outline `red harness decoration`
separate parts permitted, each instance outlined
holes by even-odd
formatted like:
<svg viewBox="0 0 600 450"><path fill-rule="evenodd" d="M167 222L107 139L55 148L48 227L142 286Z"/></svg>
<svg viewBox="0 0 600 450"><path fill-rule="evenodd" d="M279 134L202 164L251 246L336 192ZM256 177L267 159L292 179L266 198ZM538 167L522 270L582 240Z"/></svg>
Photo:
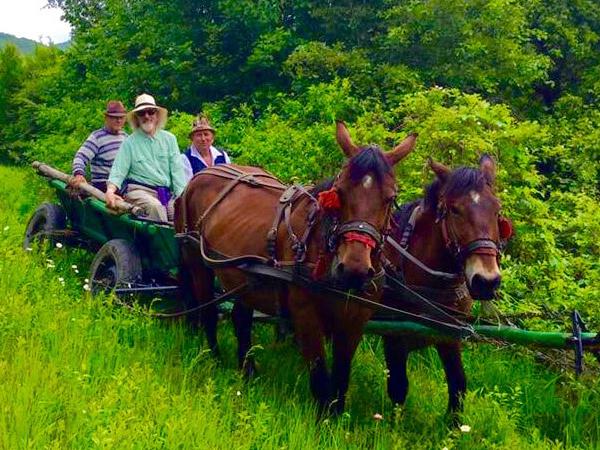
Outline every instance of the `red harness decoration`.
<svg viewBox="0 0 600 450"><path fill-rule="evenodd" d="M510 239L514 234L514 230L511 222L508 218L500 216L498 220L499 235L500 239L505 241Z"/></svg>
<svg viewBox="0 0 600 450"><path fill-rule="evenodd" d="M374 239L370 236L362 233L356 232L349 232L344 234L344 238L346 242L357 241L372 249L376 247L376 243Z"/></svg>
<svg viewBox="0 0 600 450"><path fill-rule="evenodd" d="M314 280L320 280L325 274L329 268L333 259L333 256L325 252L321 252L314 267L312 272L312 276Z"/></svg>
<svg viewBox="0 0 600 450"><path fill-rule="evenodd" d="M334 187L332 189L318 193L318 204L324 209L334 210L338 210L341 208L341 204L339 196L337 191Z"/></svg>

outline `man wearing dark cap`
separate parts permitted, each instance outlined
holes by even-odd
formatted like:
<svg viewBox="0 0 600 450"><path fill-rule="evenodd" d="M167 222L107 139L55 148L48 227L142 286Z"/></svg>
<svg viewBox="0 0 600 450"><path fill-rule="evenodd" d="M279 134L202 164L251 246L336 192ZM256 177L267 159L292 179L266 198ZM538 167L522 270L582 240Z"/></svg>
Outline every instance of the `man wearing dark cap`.
<svg viewBox="0 0 600 450"><path fill-rule="evenodd" d="M71 186L76 187L86 182L85 173L87 164L90 163L91 179L92 185L102 191L106 191L108 177L115 158L120 147L127 135L123 130L127 113L123 105L120 101L109 101L105 113L105 120L104 127L91 133L76 154L73 160Z"/></svg>

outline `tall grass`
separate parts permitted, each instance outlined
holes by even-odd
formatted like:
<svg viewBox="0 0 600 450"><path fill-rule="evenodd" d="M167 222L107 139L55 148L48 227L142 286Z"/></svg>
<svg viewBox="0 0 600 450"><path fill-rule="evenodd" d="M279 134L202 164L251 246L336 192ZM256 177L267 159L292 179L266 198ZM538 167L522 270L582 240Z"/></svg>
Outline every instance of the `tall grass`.
<svg viewBox="0 0 600 450"><path fill-rule="evenodd" d="M381 341L376 337L365 338L354 361L347 413L340 418L315 424L315 408L308 391L307 372L292 342L274 343L271 326L255 326L255 351L260 364L258 377L246 385L235 369L235 341L230 324L223 322L218 330L224 357L217 363L207 352L203 339L180 321L159 321L121 307L108 298L92 298L84 287L91 255L64 248L40 254L21 250L21 241L27 219L39 201L53 196L28 170L0 167L0 318L0 449L38 448L181 448L272 449L327 448L581 448L598 447L600 386L592 372L576 381L570 374L550 370L535 362L531 353L485 345L468 345L464 355L470 390L459 422L470 427L468 433L448 423L445 416L447 396L443 372L435 354L429 350L413 354L410 360L411 391L403 410L394 410L385 392L386 377ZM383 420L374 419L376 413L383 415Z"/></svg>

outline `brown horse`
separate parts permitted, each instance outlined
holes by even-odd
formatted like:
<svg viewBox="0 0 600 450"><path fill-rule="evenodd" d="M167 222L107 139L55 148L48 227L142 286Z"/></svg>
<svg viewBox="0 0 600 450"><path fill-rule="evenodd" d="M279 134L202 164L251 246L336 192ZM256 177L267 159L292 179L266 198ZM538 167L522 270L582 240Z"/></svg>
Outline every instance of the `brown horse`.
<svg viewBox="0 0 600 450"><path fill-rule="evenodd" d="M287 188L261 169L233 165L216 167L199 173L191 181L176 208L176 228L178 232L197 232L209 248L229 259L251 255L292 274L307 272L311 281L323 280L342 289L365 290L383 276L381 257L384 234L388 231L391 212L397 189L393 167L413 149L416 137L412 134L391 151L384 154L376 145L360 149L354 145L344 124L338 122L336 138L348 160L334 179L310 191L300 187ZM239 267L208 267L207 262L188 246L182 245L183 282L190 284L192 296L199 305L208 304L199 315L211 350L218 352L216 333L217 310L211 305L213 278L216 274L225 290L231 290L249 283L252 288L241 293L233 308L232 317L238 342L238 362L247 377L255 371L253 358L248 353L251 346L251 329L254 309L273 315L289 313L302 354L309 366L311 391L318 403L320 414L330 406L333 414L343 411L352 357L363 333L363 327L371 315L371 310L357 304L332 300L322 292L314 291L310 285L281 282L268 277L257 280ZM331 377L326 368L324 342L326 336L332 339L333 364ZM363 294L374 301L380 301L382 288Z"/></svg>
<svg viewBox="0 0 600 450"><path fill-rule="evenodd" d="M463 318L471 311L472 299L489 300L493 298L502 278L498 262L500 241L511 236L510 223L499 216L500 203L494 193L495 161L485 154L480 160L479 169L461 168L452 171L443 165L430 160L430 166L438 179L428 187L424 199L402 207L394 215L392 233L385 248L385 253L396 269L396 276L402 278L405 284L454 317ZM403 405L409 388L406 370L408 355L413 350L435 344L445 371L449 394L448 411L452 413L460 409L462 399L466 390L466 380L461 359L461 345L459 341L447 339L428 339L415 336L385 336L384 341L385 356L389 372L388 393L394 403ZM383 303L419 314L436 313L424 304L407 304L391 289L386 289Z"/></svg>

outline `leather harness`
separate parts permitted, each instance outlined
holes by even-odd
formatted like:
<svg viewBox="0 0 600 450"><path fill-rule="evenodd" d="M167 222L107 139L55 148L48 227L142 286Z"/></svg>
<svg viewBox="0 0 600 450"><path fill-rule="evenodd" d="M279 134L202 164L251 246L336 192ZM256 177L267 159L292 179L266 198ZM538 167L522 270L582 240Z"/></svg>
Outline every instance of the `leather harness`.
<svg viewBox="0 0 600 450"><path fill-rule="evenodd" d="M271 259L266 261L272 266L285 265L290 265L291 261L284 262L280 261L277 252L277 239L279 227L284 223L294 252L294 259L293 263L297 265L305 263L306 254L310 238L320 214L326 213L317 200L306 187L296 184L287 187L271 174L263 172L255 173L245 172L236 167L225 165L217 165L208 168L194 175L194 178L199 176L212 175L231 180L219 193L213 201L196 221L190 231L188 227L185 204L181 208L183 216L184 228L184 233L194 233L197 237L203 235L204 224L209 215L222 200L240 183L260 188L271 188L283 191L279 199L272 225L266 237L268 254ZM335 251L342 237L348 240L357 240L373 248L378 255L381 251L387 231L382 232L368 222L356 220L340 223L337 217L333 217L332 225L326 232L327 250L331 253ZM301 236L297 236L292 228L291 219L293 208L302 197L307 198L311 204L306 219L306 227ZM375 277L383 279L383 269ZM388 219L391 214L391 208L388 214ZM390 220L386 220L386 227Z"/></svg>

